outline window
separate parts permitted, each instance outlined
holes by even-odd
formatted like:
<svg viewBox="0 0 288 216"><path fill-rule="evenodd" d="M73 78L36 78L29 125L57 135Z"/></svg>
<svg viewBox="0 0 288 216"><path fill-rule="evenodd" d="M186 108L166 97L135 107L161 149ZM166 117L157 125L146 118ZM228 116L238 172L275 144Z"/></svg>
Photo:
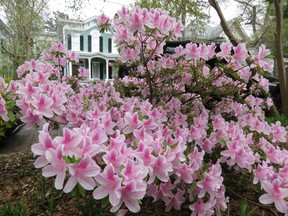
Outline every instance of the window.
<svg viewBox="0 0 288 216"><path fill-rule="evenodd" d="M112 53L112 40L110 37L108 40L108 53Z"/></svg>
<svg viewBox="0 0 288 216"><path fill-rule="evenodd" d="M71 50L72 46L71 34L68 34L67 38L68 36L68 50Z"/></svg>
<svg viewBox="0 0 288 216"><path fill-rule="evenodd" d="M84 40L83 35L80 35L80 51L83 51L84 49Z"/></svg>
<svg viewBox="0 0 288 216"><path fill-rule="evenodd" d="M112 67L109 66L108 69L109 69L108 73L109 71L109 79L112 79L112 75L113 71L112 73Z"/></svg>
<svg viewBox="0 0 288 216"><path fill-rule="evenodd" d="M92 51L91 47L92 49L92 45L91 41L92 43L91 39L91 35L88 35L88 52L91 52Z"/></svg>
<svg viewBox="0 0 288 216"><path fill-rule="evenodd" d="M103 52L103 38L101 35L99 38L99 42L100 52Z"/></svg>

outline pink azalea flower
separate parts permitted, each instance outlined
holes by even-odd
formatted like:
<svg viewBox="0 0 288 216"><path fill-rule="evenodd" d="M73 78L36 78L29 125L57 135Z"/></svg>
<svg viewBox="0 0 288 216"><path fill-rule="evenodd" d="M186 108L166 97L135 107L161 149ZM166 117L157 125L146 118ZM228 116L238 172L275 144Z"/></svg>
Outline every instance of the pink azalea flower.
<svg viewBox="0 0 288 216"><path fill-rule="evenodd" d="M94 189L96 185L95 180L92 178L100 173L100 169L99 167L94 160L93 161L89 155L85 155L81 160L79 163L69 165L69 172L71 176L70 176L68 181L65 186L63 191L68 194L74 188L77 183L77 182L86 190L92 190Z"/></svg>
<svg viewBox="0 0 288 216"><path fill-rule="evenodd" d="M31 129L34 125L38 125L41 126L45 124L46 123L45 120L44 120L42 115L35 115L31 109L29 107L21 118L20 116L20 120L25 123L28 123L25 126L26 129Z"/></svg>
<svg viewBox="0 0 288 216"><path fill-rule="evenodd" d="M35 92L36 94L36 87L33 86L31 82L26 82L25 84L21 84L21 82L18 86L18 91L17 89L16 93L27 97L31 97Z"/></svg>
<svg viewBox="0 0 288 216"><path fill-rule="evenodd" d="M46 177L51 177L56 175L55 184L55 188L59 190L61 190L63 187L65 177L67 168L68 168L66 163L65 162L62 157L63 156L63 152L61 147L59 144L56 149L51 149L53 148L48 149L45 154L47 160L50 164L43 168L42 173L43 176Z"/></svg>
<svg viewBox="0 0 288 216"><path fill-rule="evenodd" d="M114 212L117 211L121 206L123 202L129 210L130 211L135 213L140 211L140 206L138 200L140 200L145 196L146 190L146 184L141 182L131 181L129 183L124 186L120 189L119 189L122 196L121 197L119 203L115 206L112 207L111 212Z"/></svg>
<svg viewBox="0 0 288 216"><path fill-rule="evenodd" d="M8 114L8 112L5 105L5 101L0 94L0 117L5 121L9 121Z"/></svg>
<svg viewBox="0 0 288 216"><path fill-rule="evenodd" d="M148 172L150 173L150 177L148 183L152 183L156 177L160 180L164 182L170 181L169 180L169 172L171 172L173 171L171 163L167 162L167 159L163 156L158 156L158 157L155 162L152 166L152 169Z"/></svg>
<svg viewBox="0 0 288 216"><path fill-rule="evenodd" d="M156 157L152 154L150 149L146 147L146 148L143 149L143 151L134 153L135 157L139 160L146 166L151 168L152 170L152 165L155 163L156 159Z"/></svg>
<svg viewBox="0 0 288 216"><path fill-rule="evenodd" d="M230 55L231 55L231 50L232 46L231 48L231 43L227 42L225 43L223 43L220 45L221 51L216 54L217 57L221 57L225 59Z"/></svg>
<svg viewBox="0 0 288 216"><path fill-rule="evenodd" d="M133 113L133 114L129 112L126 112L125 115L124 119L125 123L125 128L124 126L123 132L126 134L133 132L135 130L136 130L141 127L143 123L138 118L138 113Z"/></svg>
<svg viewBox="0 0 288 216"><path fill-rule="evenodd" d="M210 172L206 173L205 171L204 175L204 179L201 181L197 182L197 185L200 189L200 193L199 191L198 197L201 198L205 195L206 192L208 192L210 196L215 197L218 193L221 187L223 182L223 178L221 175L221 168L219 164L212 166Z"/></svg>
<svg viewBox="0 0 288 216"><path fill-rule="evenodd" d="M177 170L176 174L178 177L176 181L174 182L176 183L180 182L182 180L188 184L191 184L193 182L193 178L192 174L194 173L194 170L187 166L187 164L181 164L181 167Z"/></svg>
<svg viewBox="0 0 288 216"><path fill-rule="evenodd" d="M252 74L252 72L249 67L244 67L246 68L240 69L238 70L237 73L242 80L247 83L249 80Z"/></svg>
<svg viewBox="0 0 288 216"><path fill-rule="evenodd" d="M158 193L159 193L159 198L163 200L165 200L165 197L172 197L173 195L172 191L176 188L176 185L171 183L171 181L167 181L169 182L161 183L160 185Z"/></svg>
<svg viewBox="0 0 288 216"><path fill-rule="evenodd" d="M46 166L49 162L46 158L45 154L47 150L52 149L56 149L56 144L53 140L49 134L48 127L49 129L49 123L47 123L43 126L42 131L39 132L39 143L36 143L31 146L31 148L32 152L36 155L40 155L40 157L38 157L34 163L34 165L36 168L40 168Z"/></svg>
<svg viewBox="0 0 288 216"><path fill-rule="evenodd" d="M63 137L59 136L55 137L54 141L63 147L63 153L68 155L71 156L76 155L80 155L81 151L81 150L78 146L82 140L82 136L76 133L65 127L63 130Z"/></svg>
<svg viewBox="0 0 288 216"><path fill-rule="evenodd" d="M205 203L203 203L202 199L198 199L197 202L189 206L189 208L190 208L192 212L191 216L195 216L199 215L204 216L210 216L214 215L214 210L213 212L214 205L213 207L209 201L208 201Z"/></svg>
<svg viewBox="0 0 288 216"><path fill-rule="evenodd" d="M105 24L110 24L111 21L110 18L103 13L101 15L97 17L97 26L101 26Z"/></svg>
<svg viewBox="0 0 288 216"><path fill-rule="evenodd" d="M182 78L182 80L185 84L190 85L192 80L192 75L189 73L185 73L187 72L183 73Z"/></svg>
<svg viewBox="0 0 288 216"><path fill-rule="evenodd" d="M129 31L133 32L132 33L136 31L143 32L144 32L144 25L143 20L144 16L136 12L132 12L127 20L129 23Z"/></svg>
<svg viewBox="0 0 288 216"><path fill-rule="evenodd" d="M120 43L122 41L128 42L132 37L132 35L128 30L128 28L124 27L119 27L118 29L117 27L114 37L114 42L116 43Z"/></svg>
<svg viewBox="0 0 288 216"><path fill-rule="evenodd" d="M259 47L259 51L257 55L256 55L254 60L256 64L263 68L265 71L272 72L273 70L274 63L273 59L265 58L272 52L269 50L265 48L267 47L263 44Z"/></svg>
<svg viewBox="0 0 288 216"><path fill-rule="evenodd" d="M4 90L6 86L6 84L3 78L1 76L0 78L0 92L4 92Z"/></svg>
<svg viewBox="0 0 288 216"><path fill-rule="evenodd" d="M126 158L120 153L115 149L111 149L108 153L103 156L103 159L106 164L111 164L116 170L120 170L120 167L122 163L123 163Z"/></svg>
<svg viewBox="0 0 288 216"><path fill-rule="evenodd" d="M274 202L277 209L278 210L283 213L287 213L288 208L287 205L286 201L284 199L288 197L288 188L283 188L282 189L281 184L278 179L274 179L272 183L271 183L267 181L262 181L261 184L262 188L268 193L261 196L260 195L259 201L264 204L270 204Z"/></svg>
<svg viewBox="0 0 288 216"><path fill-rule="evenodd" d="M53 52L51 53L55 52L66 53L66 49L64 45L60 42L59 41L57 42L52 42L50 50L50 52Z"/></svg>
<svg viewBox="0 0 288 216"><path fill-rule="evenodd" d="M246 48L246 45L242 43L243 44L240 44L236 47L233 48L234 52L232 59L232 62L234 62L240 65L244 64L246 60L249 56L248 52Z"/></svg>
<svg viewBox="0 0 288 216"><path fill-rule="evenodd" d="M73 61L77 63L79 62L79 56L76 52L72 51L68 51L66 55L66 58L71 61L73 62Z"/></svg>
<svg viewBox="0 0 288 216"><path fill-rule="evenodd" d="M121 49L120 52L121 59L123 63L128 62L126 61L140 59L139 54L140 56L140 50L137 48L123 48L125 49Z"/></svg>
<svg viewBox="0 0 288 216"><path fill-rule="evenodd" d="M190 60L191 59L195 60L199 60L200 58L200 54L201 48L198 47L196 43L188 43L190 44L186 44L186 50L185 48L186 58Z"/></svg>
<svg viewBox="0 0 288 216"><path fill-rule="evenodd" d="M89 76L89 70L83 67L79 67L78 71L79 73L79 77L88 78Z"/></svg>
<svg viewBox="0 0 288 216"><path fill-rule="evenodd" d="M34 108L33 113L37 115L42 115L48 118L49 118L53 117L54 113L53 115L52 109L50 109L53 104L53 100L49 97L44 94L38 93L40 94L32 95L32 97L33 99L31 103L32 104Z"/></svg>
<svg viewBox="0 0 288 216"><path fill-rule="evenodd" d="M173 207L175 209L180 211L181 210L181 206L185 201L185 200L184 196L185 192L184 190L177 189L177 190L176 194L169 198L167 197L166 196L164 200L165 204L165 212L169 212L172 208Z"/></svg>
<svg viewBox="0 0 288 216"><path fill-rule="evenodd" d="M263 160L262 165L259 164L256 170L253 170L254 175L255 175L253 179L253 183L256 184L258 183L258 181L262 182L268 180L268 177L271 176L271 172L273 176L274 172L274 171L272 166L268 166L266 162L264 161Z"/></svg>
<svg viewBox="0 0 288 216"><path fill-rule="evenodd" d="M53 99L53 103L51 107L52 110L55 114L60 115L65 112L66 108L64 104L67 102L67 98L59 92L57 93L55 92L51 95L49 96Z"/></svg>
<svg viewBox="0 0 288 216"><path fill-rule="evenodd" d="M131 181L141 182L147 175L148 173L148 169L142 164L138 164L133 161L134 160L128 159L125 164L124 166L125 166L121 173L123 177L123 183L126 184Z"/></svg>
<svg viewBox="0 0 288 216"><path fill-rule="evenodd" d="M114 206L118 205L121 199L122 194L121 193L121 184L122 180L119 176L115 174L115 171L112 165L108 164L104 169L103 173L101 173L95 177L96 182L100 185L93 191L93 195L94 199L98 200L103 198L109 195L109 202L110 202L112 206Z"/></svg>
<svg viewBox="0 0 288 216"><path fill-rule="evenodd" d="M280 141L281 142L285 142L287 141L286 138L287 133L284 127L282 127L280 122L278 121L274 124L272 124L272 133L273 137L272 142Z"/></svg>
<svg viewBox="0 0 288 216"><path fill-rule="evenodd" d="M210 68L205 65L204 65L202 69L202 73L206 79L207 78L208 78L210 74Z"/></svg>

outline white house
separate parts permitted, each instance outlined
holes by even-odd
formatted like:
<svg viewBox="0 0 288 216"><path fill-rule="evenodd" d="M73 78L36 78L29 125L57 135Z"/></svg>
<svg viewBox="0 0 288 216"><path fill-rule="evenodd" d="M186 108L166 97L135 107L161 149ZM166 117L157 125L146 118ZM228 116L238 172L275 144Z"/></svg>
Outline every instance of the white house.
<svg viewBox="0 0 288 216"><path fill-rule="evenodd" d="M95 16L83 21L73 20L58 20L63 23L63 42L67 49L74 51L79 55L79 63L78 65L70 63L65 71L66 75L74 75L78 73L78 67L83 66L89 70L89 78L92 80L103 80L108 81L112 79L118 73L113 70L110 64L114 62L119 55L116 47L113 41L113 37L110 32L100 33L98 28L96 25L96 16Z"/></svg>

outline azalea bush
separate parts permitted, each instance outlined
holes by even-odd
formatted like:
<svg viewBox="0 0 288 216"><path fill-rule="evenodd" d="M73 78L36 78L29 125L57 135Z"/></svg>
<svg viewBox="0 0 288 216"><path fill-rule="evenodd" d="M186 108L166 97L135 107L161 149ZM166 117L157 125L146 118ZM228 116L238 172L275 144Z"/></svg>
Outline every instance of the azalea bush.
<svg viewBox="0 0 288 216"><path fill-rule="evenodd" d="M154 201L163 201L166 211L173 209L180 210L186 206L191 210L191 215L212 215L220 211L225 212L229 201L226 192L226 183L234 174L251 176L251 181L263 191L259 196L259 202L263 204L274 203L279 212L288 214L286 199L288 195L287 172L288 153L285 148L287 131L279 122L269 123L265 120L265 111L269 110L273 104L272 99L263 97L269 90L269 81L263 77L264 72L272 72L273 62L269 57L270 52L262 44L257 55L250 57L253 63L247 64L246 60L249 56L244 43L234 47L229 43L220 44L221 52L215 53L216 45L188 43L185 48L180 46L175 49L175 54L168 56L162 53L166 40L174 40L181 36L183 26L164 11L155 9L147 10L136 7L129 10L123 7L112 20L103 14L96 20L102 31L108 29L114 32L115 41L118 45L120 52L118 64L123 63L131 69L128 76L115 81L114 85L103 82L79 82L87 76L86 68L79 68L79 77L69 77L62 75L68 61L78 62L75 53L66 51L62 43L53 43L51 51L43 53L43 62L32 60L19 67L18 74L22 79L17 83L15 91L17 96L16 102L23 122L27 123L27 127L42 126L39 136L39 142L32 145L32 151L37 157L34 167L42 168L43 177L55 177L55 188L68 193L75 190L92 191L93 198L97 200L106 199L111 207L110 211L123 214L127 211L139 212L141 208L141 200L146 197L152 197ZM50 137L49 127L57 127L58 124L65 124L62 136ZM213 59L214 65L206 63Z"/></svg>
<svg viewBox="0 0 288 216"><path fill-rule="evenodd" d="M17 125L19 122L16 116L16 114L18 110L17 106L15 104L15 99L16 97L15 92L16 88L15 83L14 81L10 81L8 85L4 79L0 77L0 140L7 136L12 129L13 131L13 127Z"/></svg>

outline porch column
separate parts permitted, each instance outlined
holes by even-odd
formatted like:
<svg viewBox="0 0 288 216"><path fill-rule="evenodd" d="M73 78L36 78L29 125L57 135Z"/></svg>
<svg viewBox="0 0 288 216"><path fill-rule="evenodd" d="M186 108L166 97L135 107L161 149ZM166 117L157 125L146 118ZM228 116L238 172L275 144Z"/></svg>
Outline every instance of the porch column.
<svg viewBox="0 0 288 216"><path fill-rule="evenodd" d="M109 60L105 59L106 63L106 82L110 81L109 80Z"/></svg>
<svg viewBox="0 0 288 216"><path fill-rule="evenodd" d="M92 79L91 68L91 58L88 58L88 65L89 77L90 81Z"/></svg>
<svg viewBox="0 0 288 216"><path fill-rule="evenodd" d="M68 75L68 76L72 76L72 62L69 62Z"/></svg>

